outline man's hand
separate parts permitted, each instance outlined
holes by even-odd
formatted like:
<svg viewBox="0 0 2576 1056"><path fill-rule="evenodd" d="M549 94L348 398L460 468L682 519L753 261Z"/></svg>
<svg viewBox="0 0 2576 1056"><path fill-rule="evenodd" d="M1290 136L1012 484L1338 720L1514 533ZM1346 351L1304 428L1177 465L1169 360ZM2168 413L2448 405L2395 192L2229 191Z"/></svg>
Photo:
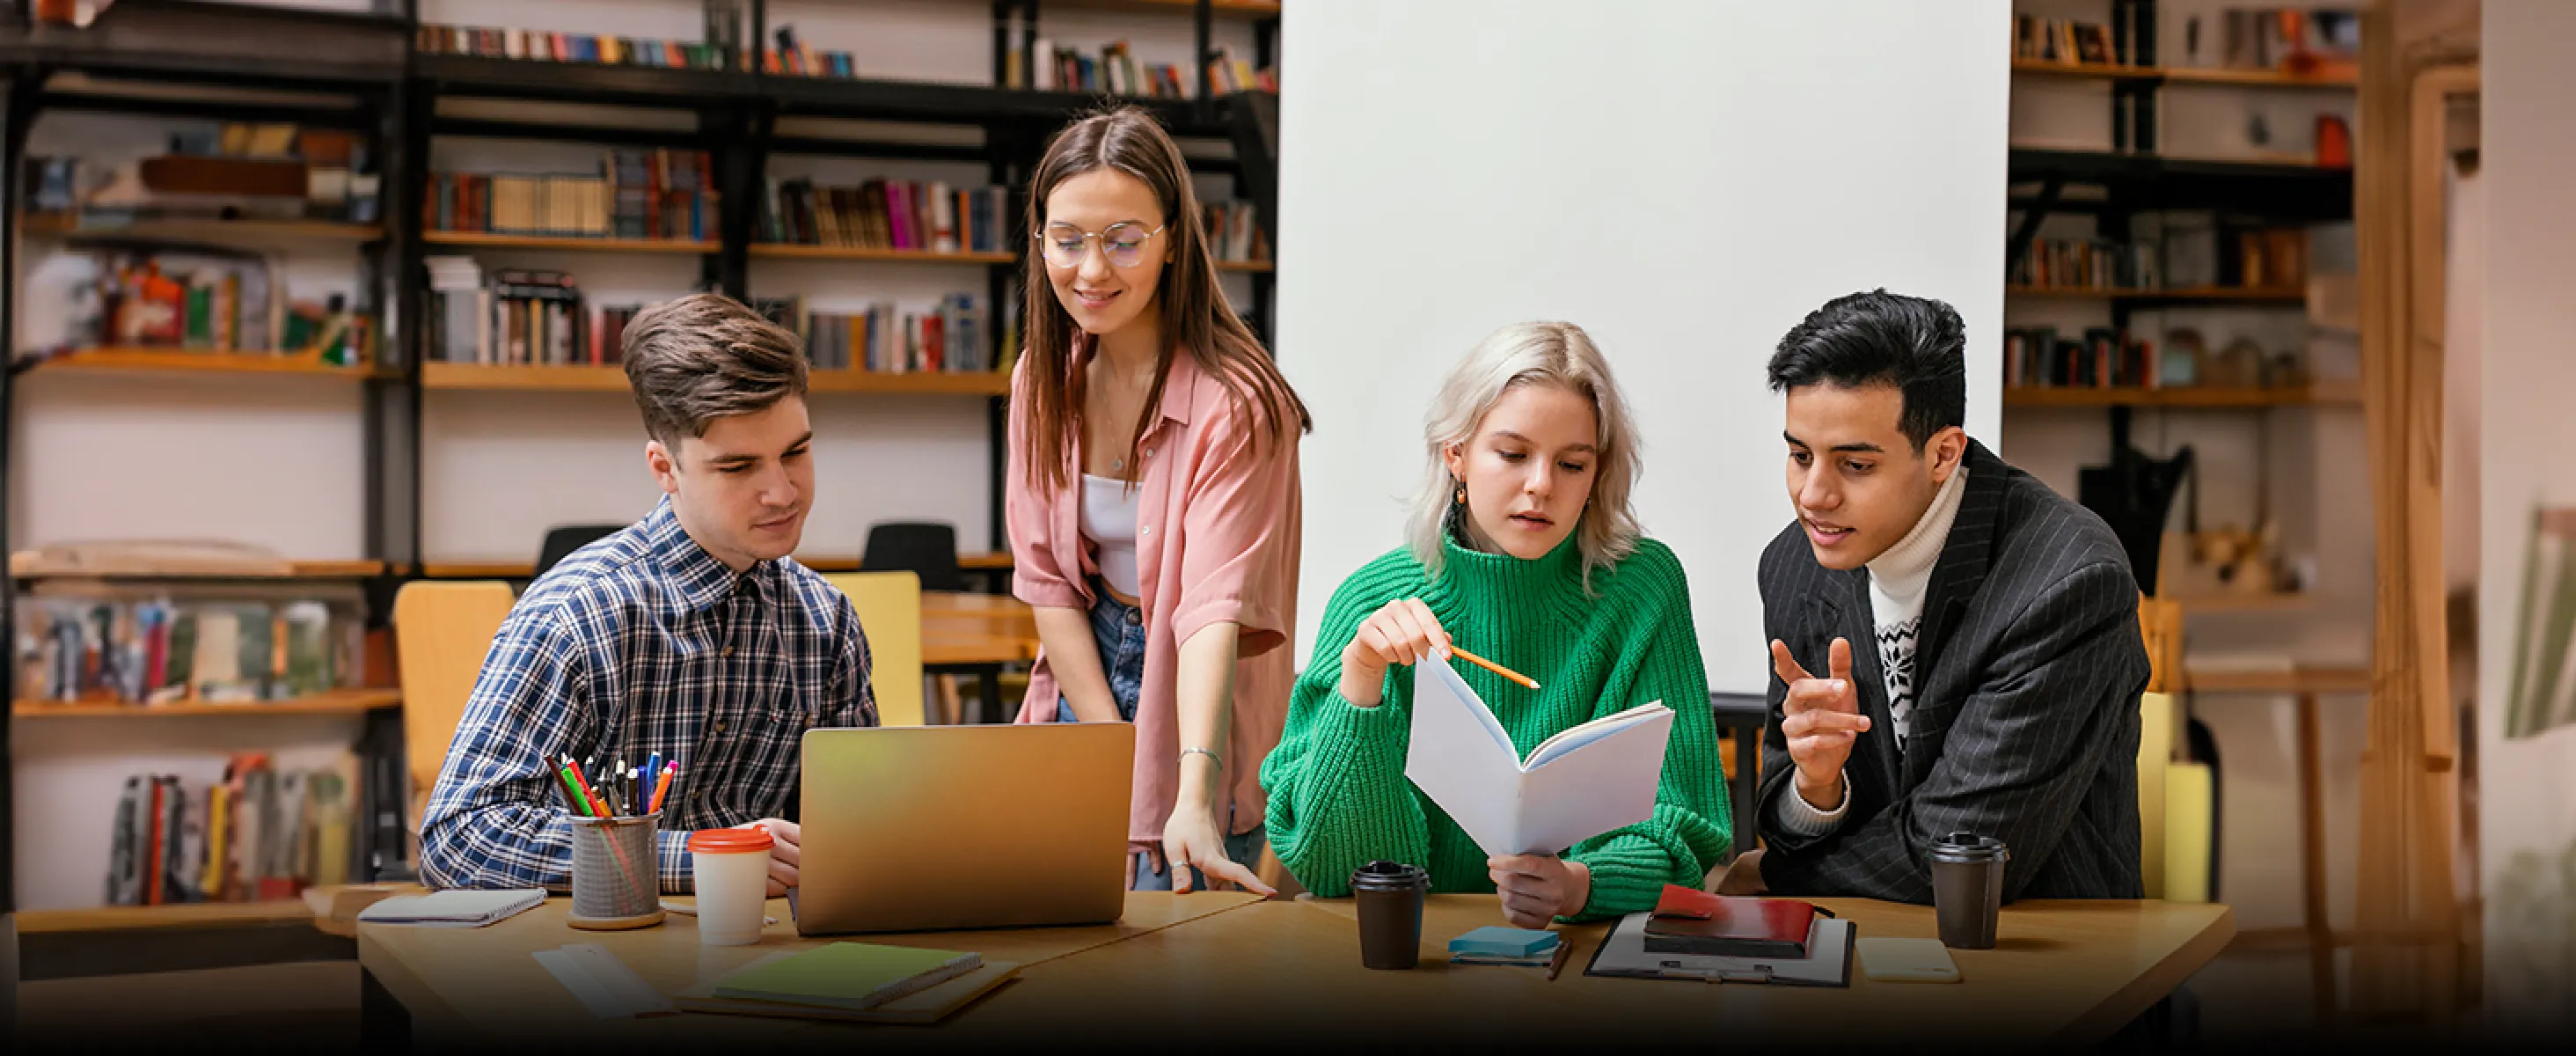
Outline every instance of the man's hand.
<svg viewBox="0 0 2576 1056"><path fill-rule="evenodd" d="M1756 848L1740 855L1729 864L1713 888L1715 894L1731 896L1757 896L1767 893L1767 885L1760 869L1764 849Z"/></svg>
<svg viewBox="0 0 2576 1056"><path fill-rule="evenodd" d="M1518 928L1543 929L1556 917L1577 915L1588 902L1590 877L1588 865L1550 855L1512 855L1488 857L1489 875L1496 885L1507 924Z"/></svg>
<svg viewBox="0 0 2576 1056"><path fill-rule="evenodd" d="M1795 661L1785 643L1776 639L1770 644L1776 673L1787 685L1781 730L1796 769L1794 785L1802 800L1819 811L1835 811L1843 802L1842 774L1857 735L1871 729L1871 719L1859 714L1859 703L1851 672L1851 648L1847 640L1837 637L1829 647L1830 678L1816 679Z"/></svg>
<svg viewBox="0 0 2576 1056"><path fill-rule="evenodd" d="M773 843L768 864L767 897L783 897L788 889L799 885L800 847L801 830L798 823L774 818L764 818L742 827L764 829L772 835Z"/></svg>

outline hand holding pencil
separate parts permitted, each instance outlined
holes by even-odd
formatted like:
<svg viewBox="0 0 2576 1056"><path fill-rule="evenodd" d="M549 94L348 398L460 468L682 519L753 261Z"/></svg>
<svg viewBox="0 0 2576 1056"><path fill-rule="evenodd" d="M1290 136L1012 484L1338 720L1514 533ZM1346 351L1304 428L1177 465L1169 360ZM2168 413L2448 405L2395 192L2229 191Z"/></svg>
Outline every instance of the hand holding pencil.
<svg viewBox="0 0 2576 1056"><path fill-rule="evenodd" d="M1418 597L1388 602L1363 622L1342 655L1341 694L1354 705L1368 709L1381 703L1384 674L1389 667L1436 659L1445 661L1453 657L1481 666L1528 689L1539 689L1537 681L1456 647L1436 616Z"/></svg>

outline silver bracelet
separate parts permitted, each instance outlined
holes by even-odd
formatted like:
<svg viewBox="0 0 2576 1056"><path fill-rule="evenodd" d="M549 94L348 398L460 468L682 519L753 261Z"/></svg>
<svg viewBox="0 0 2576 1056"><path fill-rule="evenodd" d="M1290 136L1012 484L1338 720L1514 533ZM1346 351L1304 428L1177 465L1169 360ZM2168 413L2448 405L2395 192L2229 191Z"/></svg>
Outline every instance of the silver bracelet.
<svg viewBox="0 0 2576 1056"><path fill-rule="evenodd" d="M1185 761L1187 756L1193 753L1207 755L1221 772L1225 764L1223 758L1217 753L1209 749L1201 747L1186 747L1180 751L1181 761Z"/></svg>

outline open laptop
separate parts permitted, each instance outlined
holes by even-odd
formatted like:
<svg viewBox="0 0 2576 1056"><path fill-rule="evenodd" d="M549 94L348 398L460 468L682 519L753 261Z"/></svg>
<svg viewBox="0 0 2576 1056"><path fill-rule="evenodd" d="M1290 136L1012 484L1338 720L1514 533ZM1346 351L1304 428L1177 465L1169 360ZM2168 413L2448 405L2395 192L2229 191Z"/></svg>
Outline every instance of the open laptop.
<svg viewBox="0 0 2576 1056"><path fill-rule="evenodd" d="M800 935L1103 923L1119 918L1124 903L1128 817L1134 762L1134 726L1124 722L812 729L802 738L801 867L791 906Z"/></svg>

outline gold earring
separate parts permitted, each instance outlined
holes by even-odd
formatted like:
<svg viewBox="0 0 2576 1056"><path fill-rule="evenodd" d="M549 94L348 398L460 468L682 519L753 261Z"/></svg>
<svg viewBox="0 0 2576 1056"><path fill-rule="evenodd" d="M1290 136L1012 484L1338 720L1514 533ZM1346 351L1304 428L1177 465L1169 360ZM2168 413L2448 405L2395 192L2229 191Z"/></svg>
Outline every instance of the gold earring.
<svg viewBox="0 0 2576 1056"><path fill-rule="evenodd" d="M1464 506L1467 502L1467 492L1462 482L1452 478L1455 484L1454 501L1456 505Z"/></svg>

